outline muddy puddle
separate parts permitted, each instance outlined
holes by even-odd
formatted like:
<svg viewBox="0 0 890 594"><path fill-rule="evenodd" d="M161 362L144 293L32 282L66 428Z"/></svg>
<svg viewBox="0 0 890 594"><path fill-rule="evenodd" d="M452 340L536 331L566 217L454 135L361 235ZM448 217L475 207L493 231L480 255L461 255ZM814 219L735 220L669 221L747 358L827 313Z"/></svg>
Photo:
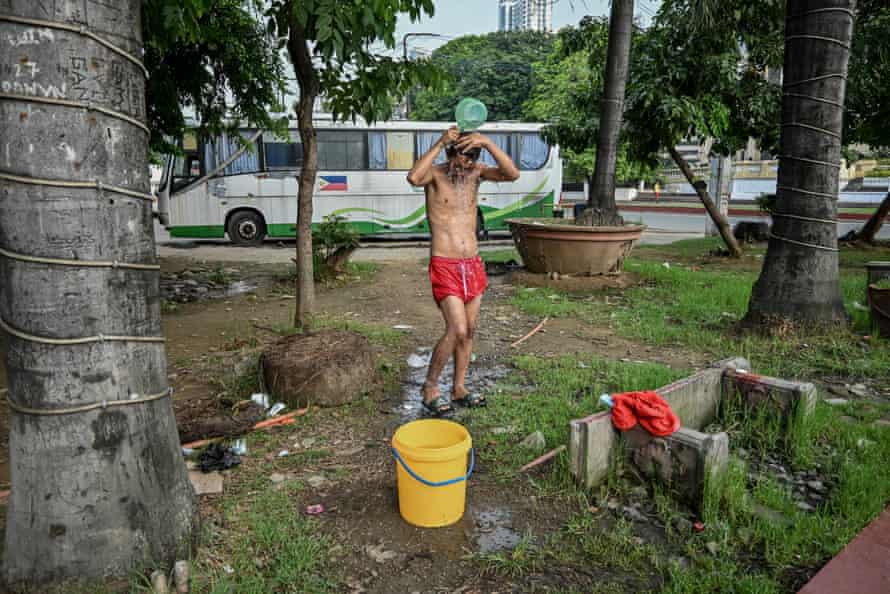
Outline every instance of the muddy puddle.
<svg viewBox="0 0 890 594"><path fill-rule="evenodd" d="M395 410L401 422L406 422L425 417L426 412L422 405L422 395L421 390L426 378L427 370L432 353L432 347L421 347L408 357L407 362L409 370L402 384L402 401ZM494 356L483 355L477 357L469 366L465 382L466 388L472 393L490 396L498 382L510 374L511 368L498 362ZM439 385L440 393L448 397L452 394L454 367L450 361L440 376Z"/></svg>

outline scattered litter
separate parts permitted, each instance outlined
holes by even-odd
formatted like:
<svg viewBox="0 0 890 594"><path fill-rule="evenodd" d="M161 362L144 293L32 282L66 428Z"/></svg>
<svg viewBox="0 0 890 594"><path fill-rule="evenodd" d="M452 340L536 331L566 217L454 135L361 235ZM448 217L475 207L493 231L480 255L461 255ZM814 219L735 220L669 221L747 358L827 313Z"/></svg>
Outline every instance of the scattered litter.
<svg viewBox="0 0 890 594"><path fill-rule="evenodd" d="M241 462L240 457L230 449L219 443L212 443L201 455L199 463L199 468L204 472L209 472L217 470L224 470L239 465Z"/></svg>
<svg viewBox="0 0 890 594"><path fill-rule="evenodd" d="M670 269L671 267L669 263L667 262L665 262L661 265L666 269Z"/></svg>
<svg viewBox="0 0 890 594"><path fill-rule="evenodd" d="M502 427L496 427L492 428L489 432L494 435L510 434L514 433L518 430L517 426L513 425L510 425Z"/></svg>
<svg viewBox="0 0 890 594"><path fill-rule="evenodd" d="M205 439L187 443L180 446L184 449L189 450L194 450L205 446L215 442L219 441L219 438L212 438L210 439Z"/></svg>
<svg viewBox="0 0 890 594"><path fill-rule="evenodd" d="M628 506L624 506L622 511L625 518L632 521L641 522L645 522L647 519L645 515L640 512L637 508Z"/></svg>
<svg viewBox="0 0 890 594"><path fill-rule="evenodd" d="M254 430L260 429L273 426L280 426L293 424L296 417L305 415L309 411L308 407L270 419L256 423L253 427Z"/></svg>
<svg viewBox="0 0 890 594"><path fill-rule="evenodd" d="M267 417L270 418L277 416L280 412L286 408L286 404L279 402L272 406L272 408L267 412Z"/></svg>
<svg viewBox="0 0 890 594"><path fill-rule="evenodd" d="M701 521L697 521L693 523L692 527L695 532L700 533L704 531L705 527L704 523L701 522Z"/></svg>
<svg viewBox="0 0 890 594"><path fill-rule="evenodd" d="M181 560L174 563L174 583L177 594L188 594L190 587L190 566L188 561Z"/></svg>
<svg viewBox="0 0 890 594"><path fill-rule="evenodd" d="M713 555L717 555L720 549L719 544L713 541L708 541L705 546L708 551Z"/></svg>
<svg viewBox="0 0 890 594"><path fill-rule="evenodd" d="M412 368L416 369L426 367L428 364L428 359L419 355L412 353L407 360L407 364Z"/></svg>
<svg viewBox="0 0 890 594"><path fill-rule="evenodd" d="M799 509L805 512L811 512L815 511L816 508L808 503L807 503L803 501L797 501L796 505Z"/></svg>
<svg viewBox="0 0 890 594"><path fill-rule="evenodd" d="M871 440L863 438L861 438L857 440L857 447L862 448L860 449L871 446L875 444L875 442Z"/></svg>
<svg viewBox="0 0 890 594"><path fill-rule="evenodd" d="M325 476L319 475L314 475L307 478L306 481L310 486L314 488L318 488L328 482Z"/></svg>
<svg viewBox="0 0 890 594"><path fill-rule="evenodd" d="M230 575L234 573L234 569L228 564L224 564L226 565L223 565L223 570L225 573Z"/></svg>
<svg viewBox="0 0 890 594"><path fill-rule="evenodd" d="M541 431L535 431L535 432L526 437L519 445L523 448L535 451L542 451L546 446L546 441L545 437Z"/></svg>
<svg viewBox="0 0 890 594"><path fill-rule="evenodd" d="M289 450L285 449L286 450L281 450L276 456L280 458L289 456Z"/></svg>
<svg viewBox="0 0 890 594"><path fill-rule="evenodd" d="M848 404L849 400L842 398L830 398L823 401L830 406L842 406Z"/></svg>
<svg viewBox="0 0 890 594"><path fill-rule="evenodd" d="M549 461L555 457L560 453L566 449L566 445L561 445L540 457L527 464L521 468L519 472L524 472L542 464Z"/></svg>
<svg viewBox="0 0 890 594"><path fill-rule="evenodd" d="M516 348L523 342L532 336L539 331L546 323L549 319L549 317L545 317L540 323L527 334L521 338L510 345L512 348Z"/></svg>
<svg viewBox="0 0 890 594"><path fill-rule="evenodd" d="M270 477L271 482L274 484L279 484L285 481L286 480L286 476L280 473L273 473Z"/></svg>
<svg viewBox="0 0 890 594"><path fill-rule="evenodd" d="M195 450L196 449L183 447L182 446L181 451L183 456L185 457L189 457L194 454Z"/></svg>
<svg viewBox="0 0 890 594"><path fill-rule="evenodd" d="M166 574L160 570L156 570L151 574L150 578L152 586L152 590L153 594L169 594L169 589Z"/></svg>
<svg viewBox="0 0 890 594"><path fill-rule="evenodd" d="M405 330L403 331L411 330L414 328L412 325L398 324L392 327L393 329L398 330Z"/></svg>
<svg viewBox="0 0 890 594"><path fill-rule="evenodd" d="M857 301L854 301L852 305L853 309L860 311L869 311L868 307L862 304Z"/></svg>
<svg viewBox="0 0 890 594"><path fill-rule="evenodd" d="M386 551L383 544L381 544L373 547L369 545L365 547L365 552L375 561L381 564L396 558L399 554L394 551Z"/></svg>
<svg viewBox="0 0 890 594"><path fill-rule="evenodd" d="M207 473L201 472L196 470L188 471L188 476L196 495L219 494L223 492L223 477L221 473L216 471Z"/></svg>
<svg viewBox="0 0 890 594"><path fill-rule="evenodd" d="M866 398L870 396L870 392L868 388L865 384L855 384L848 387L848 391L855 396L862 398Z"/></svg>
<svg viewBox="0 0 890 594"><path fill-rule="evenodd" d="M251 401L261 406L265 410L269 408L269 395L264 393L254 393L251 397Z"/></svg>
<svg viewBox="0 0 890 594"><path fill-rule="evenodd" d="M335 455L338 456L347 457L352 456L361 452L365 449L364 445L360 445L355 447L335 452Z"/></svg>
<svg viewBox="0 0 890 594"><path fill-rule="evenodd" d="M239 456L243 456L247 454L247 447L245 439L237 439L231 447L231 452Z"/></svg>
<svg viewBox="0 0 890 594"><path fill-rule="evenodd" d="M313 504L315 505L310 505L306 507L306 513L309 515L319 515L324 512L324 508L322 504Z"/></svg>

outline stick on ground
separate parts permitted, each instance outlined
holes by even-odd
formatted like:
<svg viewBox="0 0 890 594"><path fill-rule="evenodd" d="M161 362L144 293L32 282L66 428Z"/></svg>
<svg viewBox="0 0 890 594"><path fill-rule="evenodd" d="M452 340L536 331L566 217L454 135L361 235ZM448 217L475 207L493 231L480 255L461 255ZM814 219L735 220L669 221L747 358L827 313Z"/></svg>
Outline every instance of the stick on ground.
<svg viewBox="0 0 890 594"><path fill-rule="evenodd" d="M513 348L517 347L522 343L535 334L544 326L549 319L549 317L545 317L540 323L527 334L518 340L511 344L512 349Z"/></svg>
<svg viewBox="0 0 890 594"><path fill-rule="evenodd" d="M566 449L566 445L561 445L522 467L518 472L525 472L550 460Z"/></svg>

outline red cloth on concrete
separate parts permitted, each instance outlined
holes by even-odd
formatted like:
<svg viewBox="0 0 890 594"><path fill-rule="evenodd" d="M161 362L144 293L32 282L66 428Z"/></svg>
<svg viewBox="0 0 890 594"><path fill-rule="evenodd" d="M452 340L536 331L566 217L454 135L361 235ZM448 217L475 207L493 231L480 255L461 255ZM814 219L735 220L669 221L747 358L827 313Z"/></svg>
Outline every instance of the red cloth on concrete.
<svg viewBox="0 0 890 594"><path fill-rule="evenodd" d="M613 401L612 418L613 425L622 432L633 428L638 423L650 434L661 437L669 435L678 430L680 426L680 421L676 414L671 410L667 402L654 391L641 391L610 395Z"/></svg>

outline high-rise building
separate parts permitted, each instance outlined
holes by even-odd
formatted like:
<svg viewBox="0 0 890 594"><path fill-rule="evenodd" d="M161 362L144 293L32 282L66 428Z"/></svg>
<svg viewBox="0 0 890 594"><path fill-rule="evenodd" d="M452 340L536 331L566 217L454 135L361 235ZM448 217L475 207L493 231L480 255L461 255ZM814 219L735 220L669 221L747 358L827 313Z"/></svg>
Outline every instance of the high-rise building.
<svg viewBox="0 0 890 594"><path fill-rule="evenodd" d="M498 0L499 20L498 31L526 30L546 32L552 32L552 17L554 0Z"/></svg>

